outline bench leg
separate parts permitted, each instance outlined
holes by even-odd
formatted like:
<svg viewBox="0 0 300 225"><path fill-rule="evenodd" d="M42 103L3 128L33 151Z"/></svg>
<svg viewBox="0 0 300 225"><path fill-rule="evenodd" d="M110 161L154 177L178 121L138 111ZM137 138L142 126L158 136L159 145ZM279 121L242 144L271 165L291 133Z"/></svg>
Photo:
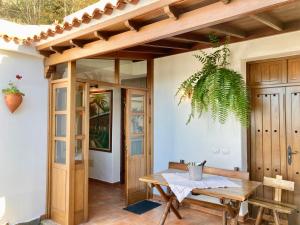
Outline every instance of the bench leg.
<svg viewBox="0 0 300 225"><path fill-rule="evenodd" d="M262 207L260 207L258 213L256 220L255 225L260 225L262 221L263 214L264 208Z"/></svg>
<svg viewBox="0 0 300 225"><path fill-rule="evenodd" d="M280 223L279 216L277 211L273 210L274 220L276 225L280 225Z"/></svg>

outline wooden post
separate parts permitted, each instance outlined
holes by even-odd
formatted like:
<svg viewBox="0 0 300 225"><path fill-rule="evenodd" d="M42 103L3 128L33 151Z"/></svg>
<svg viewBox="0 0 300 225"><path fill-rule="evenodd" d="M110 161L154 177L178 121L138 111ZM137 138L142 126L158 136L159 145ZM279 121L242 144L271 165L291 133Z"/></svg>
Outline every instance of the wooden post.
<svg viewBox="0 0 300 225"><path fill-rule="evenodd" d="M67 154L66 158L67 174L66 197L66 225L74 225L74 197L75 163L74 153L75 145L75 119L76 111L75 107L76 85L76 79L75 74L76 70L76 66L75 62L68 61L68 72L67 85L68 89L67 100L67 127L66 150Z"/></svg>

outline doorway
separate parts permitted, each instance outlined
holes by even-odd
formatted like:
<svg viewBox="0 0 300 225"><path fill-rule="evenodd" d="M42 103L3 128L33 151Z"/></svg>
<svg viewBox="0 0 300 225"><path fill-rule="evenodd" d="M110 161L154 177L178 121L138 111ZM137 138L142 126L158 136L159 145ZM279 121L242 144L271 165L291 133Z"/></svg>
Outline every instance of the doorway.
<svg viewBox="0 0 300 225"><path fill-rule="evenodd" d="M300 145L300 140L299 136L300 130L300 121L299 117L300 107L300 57L289 57L248 63L247 67L248 71L247 77L251 92L251 126L249 134L250 146L249 153L250 157L249 162L251 179L259 181L262 181L264 176L271 177L278 175L282 175L284 179L290 180L295 182L295 192L283 192L283 201L295 204L300 208L300 152L298 152ZM257 192L257 196L272 199L274 194L272 189L267 187L261 187ZM290 219L291 224L300 225L300 214L298 210Z"/></svg>
<svg viewBox="0 0 300 225"><path fill-rule="evenodd" d="M93 214L93 209L99 199L96 196L100 195L95 190L102 191L124 206L143 200L147 198L147 189L144 183L138 181L139 177L146 175L147 163L147 97L147 91L130 88L100 87L97 85L92 85L90 89L90 116L89 114L90 122L89 126L90 128L89 140L90 144L89 164L89 196L91 213ZM113 197L117 194L120 198Z"/></svg>
<svg viewBox="0 0 300 225"><path fill-rule="evenodd" d="M95 163L99 158L90 157L92 152L89 147L100 149L111 159L111 167L104 169L100 168L97 172L113 170L113 178L109 180L103 179L98 179L106 182L99 183L121 188L124 194L123 206L136 202L149 196L151 190L139 182L139 177L151 172L152 166L152 130L151 121L152 107L151 103L152 89L153 60L134 60L102 59L97 58L93 59L83 59L55 66L54 71L49 82L49 157L47 203L47 216L60 224L78 224L88 220L89 214L89 204L93 198L89 193L89 177L96 174L91 172L91 167L99 168ZM111 103L116 105L109 110L105 109L98 115L91 116L91 97L93 89L101 92L111 92ZM114 113L118 112L119 125L111 116L112 126L110 131L104 127L109 127L109 112ZM90 128L95 121L102 121L101 129L96 130L97 132L91 133ZM117 141L119 148L115 150L113 140ZM119 153L119 158L112 157L112 152ZM112 142L103 141L107 135ZM117 92L119 97L116 102ZM100 163L105 164L105 160ZM114 169L115 165L119 169Z"/></svg>

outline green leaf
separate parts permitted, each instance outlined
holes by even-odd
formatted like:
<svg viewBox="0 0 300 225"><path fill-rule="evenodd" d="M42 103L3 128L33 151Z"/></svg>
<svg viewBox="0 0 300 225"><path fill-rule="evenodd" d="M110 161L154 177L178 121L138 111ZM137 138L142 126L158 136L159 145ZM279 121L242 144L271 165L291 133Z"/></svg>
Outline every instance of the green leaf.
<svg viewBox="0 0 300 225"><path fill-rule="evenodd" d="M224 46L220 44L217 38L211 36L209 37L213 44L215 51L208 53L201 51L199 55L195 55L195 58L199 60L202 65L201 69L191 76L181 84L176 95L181 95L179 103L180 104L184 98L190 97L191 103L191 112L187 122L188 124L197 114L200 118L203 112L210 112L213 119L217 120L218 119L220 123L224 124L230 115L233 114L245 128L249 125L249 118L250 108L248 92L242 75L235 71L227 68L229 65L230 50L225 42Z"/></svg>

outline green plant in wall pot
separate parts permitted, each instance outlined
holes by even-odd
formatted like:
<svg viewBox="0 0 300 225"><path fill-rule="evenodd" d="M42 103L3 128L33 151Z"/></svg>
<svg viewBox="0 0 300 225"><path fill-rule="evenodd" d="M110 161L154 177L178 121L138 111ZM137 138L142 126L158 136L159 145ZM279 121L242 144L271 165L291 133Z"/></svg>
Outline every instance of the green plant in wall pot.
<svg viewBox="0 0 300 225"><path fill-rule="evenodd" d="M202 65L202 68L182 83L178 90L177 95L180 95L179 105L184 98L188 97L191 101L191 113L187 122L188 124L197 114L200 118L203 112L210 112L214 120L218 119L220 123L224 124L231 113L237 118L244 127L249 126L249 114L250 110L248 93L245 82L241 74L229 68L230 49L228 48L227 41L223 46L215 36L210 36L210 39L213 45L213 50L210 54L201 50L201 54L194 56L199 60Z"/></svg>
<svg viewBox="0 0 300 225"><path fill-rule="evenodd" d="M7 106L11 113L14 113L16 110L21 104L23 100L24 93L21 92L13 82L9 82L8 85L8 87L4 89L2 89L2 92L4 96L5 102ZM22 78L22 76L18 75L16 75L16 79L19 80L23 79Z"/></svg>

